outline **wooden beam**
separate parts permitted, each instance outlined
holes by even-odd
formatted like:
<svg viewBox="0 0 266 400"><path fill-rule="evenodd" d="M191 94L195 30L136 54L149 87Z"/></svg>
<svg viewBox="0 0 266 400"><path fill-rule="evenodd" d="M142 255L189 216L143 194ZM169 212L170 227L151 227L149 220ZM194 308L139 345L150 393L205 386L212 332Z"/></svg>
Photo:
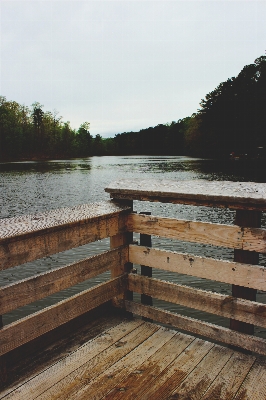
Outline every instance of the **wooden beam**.
<svg viewBox="0 0 266 400"><path fill-rule="evenodd" d="M130 208L125 206L120 206L110 201L100 203L58 210L40 214L0 220L0 270L15 266L73 248L111 236L120 234L126 231L126 223L127 213L130 212Z"/></svg>
<svg viewBox="0 0 266 400"><path fill-rule="evenodd" d="M140 233L140 246L145 246L151 248L152 244L151 235L144 234ZM145 264L141 264L141 275L144 276L148 277L152 277L152 268L151 268ZM153 304L152 297L147 295L143 292L141 295L141 303L144 304L152 306ZM144 215L151 215L151 212L142 212L139 214ZM152 322L152 320L148 320L148 322Z"/></svg>
<svg viewBox="0 0 266 400"><path fill-rule="evenodd" d="M257 228L261 226L261 211L237 210L235 218L235 224L240 226L247 227L253 227ZM234 252L234 261L243 263L252 264L259 264L259 254L254 251L250 251L235 249ZM255 289L243 287L238 284L232 286L232 295L236 297L251 300L256 302L256 291ZM249 334L254 334L254 327L253 325L231 319L230 322L230 328L237 331Z"/></svg>
<svg viewBox="0 0 266 400"><path fill-rule="evenodd" d="M123 233L119 233L115 235L110 235L110 247L111 249L127 245L133 241L133 234L132 232L124 231ZM117 264L117 265L111 272L111 277L114 278L119 276L125 273L125 272L129 272L132 268L132 263L128 262L129 261L125 262L124 263L122 259L121 262ZM113 299L113 304L116 305L116 303L120 298L131 300L133 299L133 293L127 290L125 290L125 292L119 296ZM122 202L121 205L126 206L132 211L133 205L133 201L128 201L126 202Z"/></svg>
<svg viewBox="0 0 266 400"><path fill-rule="evenodd" d="M105 252L57 269L34 276L1 288L0 289L0 313L4 314L10 311L45 297L98 275L108 270L116 268L120 264L125 264L128 260L128 246L124 246L124 247L111 250Z"/></svg>
<svg viewBox="0 0 266 400"><path fill-rule="evenodd" d="M236 284L250 288L266 291L266 269L262 266L258 266L208 258L158 249L141 246L129 245L129 259L131 263L142 265L147 265L151 267L183 274L231 284Z"/></svg>
<svg viewBox="0 0 266 400"><path fill-rule="evenodd" d="M171 283L152 278L148 278L132 274L129 274L129 289L134 292L147 294L158 299L180 305L229 318L234 318L245 322L254 324L259 326L266 327L266 305L259 303L241 299L230 296L193 288L188 286Z"/></svg>
<svg viewBox="0 0 266 400"><path fill-rule="evenodd" d="M66 299L58 303L8 325L3 327L0 331L0 356L12 350L61 325L86 312L91 310L124 292L127 284L127 275L125 275L118 277L107 282L102 283L90 289L84 291L76 295Z"/></svg>
<svg viewBox="0 0 266 400"><path fill-rule="evenodd" d="M170 325L179 329L209 338L213 340L235 346L261 354L266 355L266 341L263 339L234 331L230 329L191 318L183 316L153 307L144 305L130 301L125 301L126 310L135 314L149 318L164 324Z"/></svg>
<svg viewBox="0 0 266 400"><path fill-rule="evenodd" d="M233 226L221 224L215 224L203 222L198 222L186 220L178 220L169 218L134 214L129 214L127 222L127 230L134 232L138 232L142 234L157 235L163 237L185 241L206 244L244 250L266 253L266 229L245 228L240 226Z"/></svg>

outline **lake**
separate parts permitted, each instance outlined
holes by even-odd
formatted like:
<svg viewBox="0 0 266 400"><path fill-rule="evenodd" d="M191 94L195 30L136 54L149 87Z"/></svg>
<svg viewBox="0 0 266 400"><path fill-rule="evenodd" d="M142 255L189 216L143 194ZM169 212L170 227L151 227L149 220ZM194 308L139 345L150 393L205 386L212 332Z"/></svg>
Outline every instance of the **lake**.
<svg viewBox="0 0 266 400"><path fill-rule="evenodd" d="M42 162L27 161L21 162L0 163L0 219L81 204L101 201L109 199L109 195L103 190L112 181L123 178L190 180L198 179L266 182L266 169L260 160L233 160L219 161L181 156L116 156L112 157L92 157L83 159L57 160ZM0 286L10 284L20 279L71 263L75 261L108 249L110 239L101 241L39 260L1 272L0 279ZM137 212L144 211L150 211L154 214L185 219L230 224L234 224L234 212L215 208L199 207L153 203L134 202L134 208ZM4 325L56 302L107 279L110 274L106 273L94 279L80 284L44 299L21 308L3 316ZM233 259L233 250L197 244L191 244L173 240L152 237L152 242L154 247L231 260ZM230 285L173 273L167 273L167 280L191 285L195 287L230 294L231 290ZM228 326L229 320L183 307L155 300L153 304L162 306L171 311L181 311L187 315ZM155 269L152 276L162 279L166 279L166 273ZM257 300L266 303L266 295L260 291L257 296ZM261 329L257 329L255 333L266 338L266 332ZM266 265L265 256L260 256L260 264ZM265 215L263 215L262 226L265 227ZM137 234L134 239L139 239Z"/></svg>

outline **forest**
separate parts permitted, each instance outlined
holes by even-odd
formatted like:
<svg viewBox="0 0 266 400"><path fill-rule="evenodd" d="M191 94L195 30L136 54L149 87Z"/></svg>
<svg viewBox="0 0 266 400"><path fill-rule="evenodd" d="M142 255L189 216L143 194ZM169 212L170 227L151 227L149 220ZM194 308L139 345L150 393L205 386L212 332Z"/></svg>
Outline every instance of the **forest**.
<svg viewBox="0 0 266 400"><path fill-rule="evenodd" d="M200 108L192 115L179 120L143 129L137 132L126 132L116 134L114 138L103 139L99 134L94 137L90 134L90 122L83 122L77 130L71 128L69 121L63 122L57 111L49 112L44 112L42 104L35 102L29 108L14 101L8 101L4 96L0 96L0 161L28 159L46 159L84 157L100 155L188 155L201 157L222 158L227 158L232 154L242 157L265 157L266 138L266 56L261 56L255 60L253 64L247 65L241 70L237 77L232 77L221 83L200 102Z"/></svg>

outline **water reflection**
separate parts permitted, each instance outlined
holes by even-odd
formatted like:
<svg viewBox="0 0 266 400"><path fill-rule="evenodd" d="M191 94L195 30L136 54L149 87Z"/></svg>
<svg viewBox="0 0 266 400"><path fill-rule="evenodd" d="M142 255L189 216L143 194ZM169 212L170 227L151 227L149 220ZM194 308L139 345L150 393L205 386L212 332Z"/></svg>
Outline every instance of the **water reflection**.
<svg viewBox="0 0 266 400"><path fill-rule="evenodd" d="M60 172L65 171L84 170L89 171L91 168L91 164L90 159L86 159L82 160L78 159L78 160L41 161L14 162L6 163L0 163L0 173L9 172L18 173L22 173L26 174L31 172L44 173L50 172L53 173L60 171Z"/></svg>

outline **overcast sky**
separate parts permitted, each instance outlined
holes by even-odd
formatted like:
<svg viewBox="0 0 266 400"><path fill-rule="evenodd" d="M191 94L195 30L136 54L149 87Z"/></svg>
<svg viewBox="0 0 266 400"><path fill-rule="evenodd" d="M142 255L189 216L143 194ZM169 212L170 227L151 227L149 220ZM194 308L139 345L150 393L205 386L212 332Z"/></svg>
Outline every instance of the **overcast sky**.
<svg viewBox="0 0 266 400"><path fill-rule="evenodd" d="M105 138L121 132L135 130L183 118L197 111L201 99L221 82L239 73L243 66L254 62L255 58L266 54L266 1L222 1L218 0L208 1L166 1L137 1L77 1L0 0L1 22L1 69L0 94L27 106L37 101L44 105L44 111L58 110L64 121L69 120L72 127L77 129L84 120L91 122L91 135L100 134Z"/></svg>

